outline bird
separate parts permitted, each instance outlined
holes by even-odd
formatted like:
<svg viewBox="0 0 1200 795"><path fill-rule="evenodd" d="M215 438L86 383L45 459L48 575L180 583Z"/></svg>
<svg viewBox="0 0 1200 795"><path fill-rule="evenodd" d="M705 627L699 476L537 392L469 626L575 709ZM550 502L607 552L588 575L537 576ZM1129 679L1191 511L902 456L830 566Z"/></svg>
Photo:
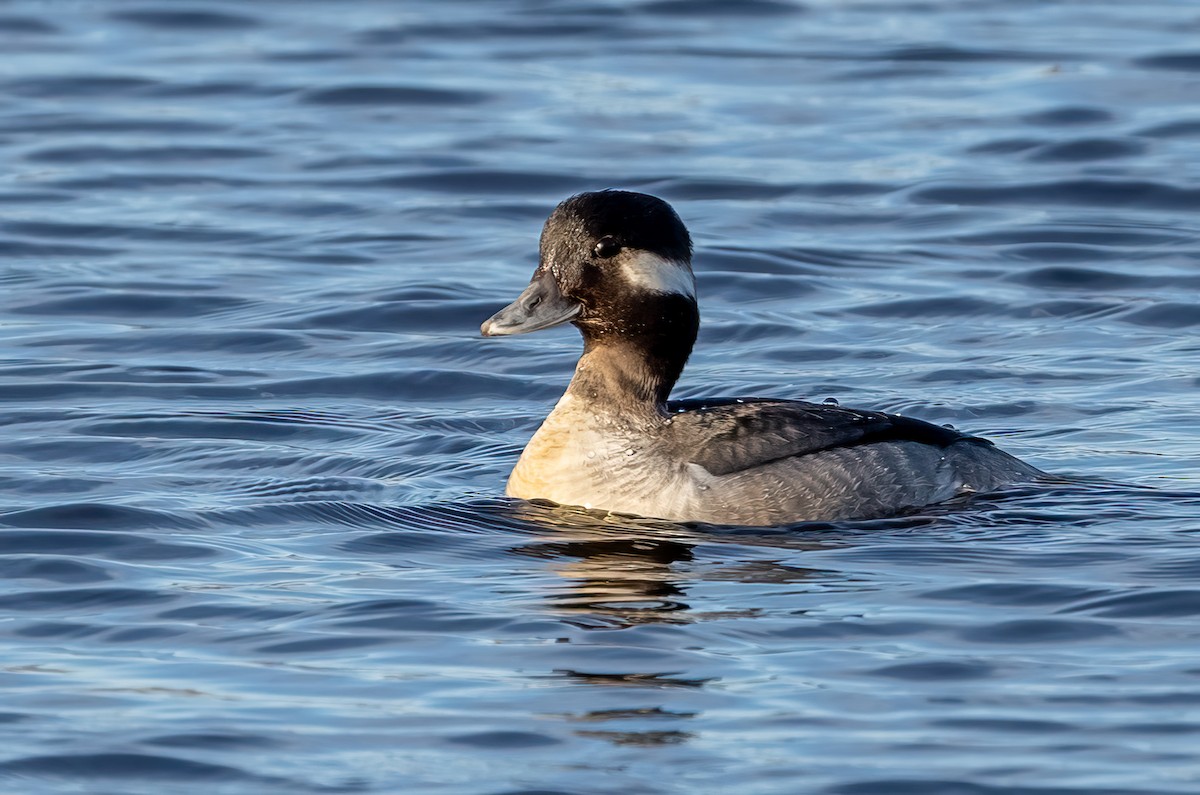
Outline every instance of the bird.
<svg viewBox="0 0 1200 795"><path fill-rule="evenodd" d="M744 526L773 526L810 521L884 518L962 496L1040 477L1043 473L984 439L907 416L797 400L764 398L668 399L695 345L700 321L689 231L668 202L644 193L611 189L580 193L561 202L548 217L541 233L539 263L525 291L480 326L483 337L516 335L570 323L582 333L583 351L566 391L526 445L506 483L507 496L672 521Z"/></svg>

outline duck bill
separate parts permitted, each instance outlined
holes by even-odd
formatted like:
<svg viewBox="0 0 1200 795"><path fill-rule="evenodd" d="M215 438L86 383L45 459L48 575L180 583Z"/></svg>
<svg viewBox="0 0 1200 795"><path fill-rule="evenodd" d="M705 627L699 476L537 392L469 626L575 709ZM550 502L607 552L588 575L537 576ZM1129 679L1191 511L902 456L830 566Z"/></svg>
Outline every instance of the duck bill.
<svg viewBox="0 0 1200 795"><path fill-rule="evenodd" d="M564 297L551 273L537 273L529 285L514 302L498 312L481 325L482 336L497 336L522 334L556 326L571 320L581 311L581 305Z"/></svg>

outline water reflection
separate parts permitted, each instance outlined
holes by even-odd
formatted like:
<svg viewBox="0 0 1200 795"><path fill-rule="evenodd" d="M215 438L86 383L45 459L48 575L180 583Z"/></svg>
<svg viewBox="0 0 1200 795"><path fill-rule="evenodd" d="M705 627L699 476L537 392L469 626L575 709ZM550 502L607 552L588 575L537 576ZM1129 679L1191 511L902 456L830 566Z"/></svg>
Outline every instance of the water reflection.
<svg viewBox="0 0 1200 795"><path fill-rule="evenodd" d="M546 504L512 503L500 507L505 521L519 524L526 539L511 552L541 561L561 582L540 592L547 609L582 631L562 640L571 645L567 664L547 675L565 689L575 710L556 714L576 736L622 748L684 749L699 733L691 727L725 700L719 683L730 669L712 664L714 651L698 625L718 619L756 619L764 602L754 597L741 604L713 604L711 591L731 582L758 584L757 592L827 589L832 580L844 587L846 573L795 566L796 552L847 545L851 537L831 527L754 530L674 523Z"/></svg>
<svg viewBox="0 0 1200 795"><path fill-rule="evenodd" d="M666 540L639 539L575 540L560 539L537 542L516 548L513 552L554 559L553 570L570 583L569 588L548 594L548 600L557 611L603 618L610 624L627 626L646 623L686 623L694 619L687 612L690 608L685 600L687 589L678 581L682 574L675 565L693 561L692 545Z"/></svg>
<svg viewBox="0 0 1200 795"><path fill-rule="evenodd" d="M556 676L566 677L578 683L596 686L630 688L649 688L657 690L664 688L701 688L713 680L709 678L691 678L662 673L593 673L571 670L555 671ZM609 711L603 711L584 713L597 716L596 719L607 719L600 716ZM683 713L682 717L691 717L691 713ZM650 709L655 712L661 708L655 707Z"/></svg>
<svg viewBox="0 0 1200 795"><path fill-rule="evenodd" d="M555 671L555 676L586 689L588 697L607 702L620 698L637 705L615 708L603 707L555 715L570 724L603 724L613 728L576 728L573 733L577 736L606 741L614 745L646 747L680 745L692 739L695 733L679 727L681 721L690 721L702 716L696 700L704 689L714 678L697 677L693 678L668 673L588 673L572 670ZM664 706L664 702L673 704L675 708Z"/></svg>
<svg viewBox="0 0 1200 795"><path fill-rule="evenodd" d="M698 545L719 544L726 550L743 554L757 546L747 546L748 532L581 510L574 507L529 503L512 506L513 518L543 531L537 539L512 548L512 553L549 560L551 569L567 582L544 596L556 612L573 616L575 625L598 628L626 627L649 623L684 624L711 618L754 615L754 609L692 612L687 596L690 588L703 581L734 581L748 583L795 583L844 578L841 573L801 567L768 559L721 560L719 565L697 560L695 551ZM792 551L845 545L845 539L792 533L784 536L765 529L757 540L767 547L783 546Z"/></svg>
<svg viewBox="0 0 1200 795"><path fill-rule="evenodd" d="M616 745L651 746L677 745L689 740L695 735L689 732L669 730L661 731L628 731L583 730L576 732L577 736L606 740Z"/></svg>

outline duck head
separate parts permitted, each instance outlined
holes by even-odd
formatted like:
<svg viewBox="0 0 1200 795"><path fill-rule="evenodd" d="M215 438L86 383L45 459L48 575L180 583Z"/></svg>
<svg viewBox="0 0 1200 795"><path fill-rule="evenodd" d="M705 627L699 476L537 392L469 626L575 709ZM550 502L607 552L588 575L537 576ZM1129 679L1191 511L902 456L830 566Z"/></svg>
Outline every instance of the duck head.
<svg viewBox="0 0 1200 795"><path fill-rule="evenodd" d="M540 239L540 262L528 286L515 301L482 324L481 331L484 336L523 334L572 321L587 336L639 331L646 321L640 308L660 297L675 297L695 304L695 282L691 267L692 244L687 230L670 205L654 196L627 191L610 190L578 194L560 203L546 221Z"/></svg>

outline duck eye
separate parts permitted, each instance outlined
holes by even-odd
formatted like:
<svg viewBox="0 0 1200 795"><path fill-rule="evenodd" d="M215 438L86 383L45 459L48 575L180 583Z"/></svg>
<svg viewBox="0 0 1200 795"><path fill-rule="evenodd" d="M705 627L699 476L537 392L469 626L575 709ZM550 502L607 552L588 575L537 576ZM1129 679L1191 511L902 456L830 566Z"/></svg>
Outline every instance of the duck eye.
<svg viewBox="0 0 1200 795"><path fill-rule="evenodd" d="M622 247L612 236L605 236L598 241L594 249L594 255L599 258L611 258L620 252Z"/></svg>

